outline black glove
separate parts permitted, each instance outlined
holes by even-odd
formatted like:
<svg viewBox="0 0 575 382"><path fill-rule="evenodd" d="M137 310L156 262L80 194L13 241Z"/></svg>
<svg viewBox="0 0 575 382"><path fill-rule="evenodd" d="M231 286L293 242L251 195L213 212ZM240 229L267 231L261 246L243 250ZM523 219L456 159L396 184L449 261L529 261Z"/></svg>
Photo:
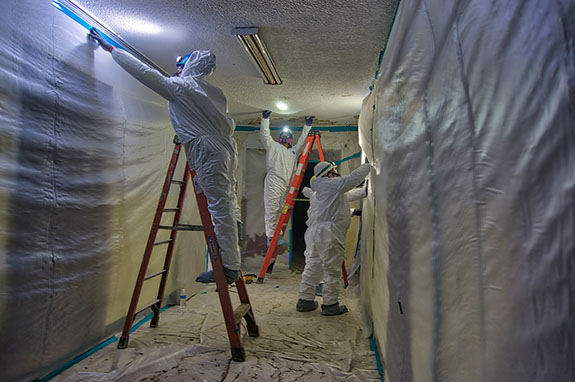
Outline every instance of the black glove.
<svg viewBox="0 0 575 382"><path fill-rule="evenodd" d="M262 116L264 119L268 119L272 112L268 110L266 110L262 112Z"/></svg>
<svg viewBox="0 0 575 382"><path fill-rule="evenodd" d="M362 215L362 211L357 209L354 209L352 215L353 216L360 216Z"/></svg>
<svg viewBox="0 0 575 382"><path fill-rule="evenodd" d="M306 116L305 119L305 123L307 126L311 126L313 123L313 119L314 121L315 116Z"/></svg>
<svg viewBox="0 0 575 382"><path fill-rule="evenodd" d="M97 28L91 28L90 32L87 37L95 41L105 50L110 52L115 48L110 44L108 43L96 29Z"/></svg>

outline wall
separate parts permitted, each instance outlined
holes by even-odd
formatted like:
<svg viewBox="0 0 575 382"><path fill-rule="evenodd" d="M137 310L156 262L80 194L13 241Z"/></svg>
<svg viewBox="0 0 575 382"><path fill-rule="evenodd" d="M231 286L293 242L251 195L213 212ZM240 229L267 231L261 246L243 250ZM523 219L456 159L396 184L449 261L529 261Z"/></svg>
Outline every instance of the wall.
<svg viewBox="0 0 575 382"><path fill-rule="evenodd" d="M0 11L0 256L0 381L28 380L45 375L119 330L127 309L173 146L173 135L165 101L138 83L121 70L106 52L94 49L85 41L87 31L46 2L26 1L3 1ZM204 247L191 244L203 241L202 233L180 233L166 295L184 286L192 293L200 288L192 280L204 267ZM185 222L198 223L192 210L196 205L189 193ZM154 284L144 288L141 304L155 299ZM151 260L150 272L163 268L163 258L160 253Z"/></svg>
<svg viewBox="0 0 575 382"><path fill-rule="evenodd" d="M572 236L575 229L575 45L575 5L569 1L543 2L532 0L518 2L421 0L401 1L374 90L364 101L359 124L361 145L376 170L372 177L372 193L363 217L364 233L362 240L362 295L372 322L390 381L575 381L575 241Z"/></svg>

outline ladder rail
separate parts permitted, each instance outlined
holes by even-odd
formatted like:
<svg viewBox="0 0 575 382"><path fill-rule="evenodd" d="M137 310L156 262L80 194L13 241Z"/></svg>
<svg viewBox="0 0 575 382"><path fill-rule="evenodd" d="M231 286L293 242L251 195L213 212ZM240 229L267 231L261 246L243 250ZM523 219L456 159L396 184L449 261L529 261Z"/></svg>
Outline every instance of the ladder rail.
<svg viewBox="0 0 575 382"><path fill-rule="evenodd" d="M196 170L191 170L187 161L185 167L183 180L174 181L173 176L181 148L176 136L174 149L148 240L121 336L118 345L118 349L125 349L128 344L131 327L137 314L149 308L153 310L153 315L150 326L155 328L158 324L162 301L166 285L176 239L179 229L188 230L195 230L199 227L203 229L213 270L220 302L231 348L232 357L234 361L245 361L245 354L241 337L241 319L245 318L249 335L253 337L260 336L241 270L238 278L235 282L241 303L234 311L225 274L219 246L217 240L213 223L209 210L206 196L196 184ZM201 226L179 225L189 179L191 179L202 224ZM156 299L139 308L137 306L144 281L160 275L161 279ZM150 275L146 275L153 248L161 244L168 244L164 262L164 269ZM155 242L158 231L161 227L160 223L164 212L175 212L171 229L170 239L159 242ZM180 184L180 190L176 208L165 209L165 205L171 184Z"/></svg>
<svg viewBox="0 0 575 382"><path fill-rule="evenodd" d="M232 307L232 303L228 285L225 276L223 262L221 257L220 248L217 242L215 231L212 219L208 209L207 199L201 188L196 186L196 174L195 170L191 170L191 177L203 227L209 255L211 263L226 327L230 344L232 354L232 358L236 361L241 361L245 360L245 354L240 335L240 323L235 312ZM245 318L248 325L248 331L251 336L257 337L259 334L259 330L255 322L252 309L242 275L240 270L239 278L235 282L242 305L246 304L250 304L250 309L243 313L244 305L237 308L242 312L241 315Z"/></svg>
<svg viewBox="0 0 575 382"><path fill-rule="evenodd" d="M167 199L170 187L181 150L181 145L175 145L164 183L154 219L151 227L142 262L139 271L133 293L124 324L121 337L118 344L118 348L122 349L126 347L128 342L130 330L136 315L137 306L148 267L163 212Z"/></svg>
<svg viewBox="0 0 575 382"><path fill-rule="evenodd" d="M163 269L165 271L162 275L158 292L157 297L158 302L155 304L154 313L150 325L152 327L157 327L161 310L161 305L165 291L168 275L168 271L170 268L175 242L178 232L179 231L175 229L171 231L169 244L166 253ZM174 214L173 219L173 226L175 227L179 224L186 194L190 172L189 165L186 160L183 178L180 184L180 190L176 207L177 209Z"/></svg>
<svg viewBox="0 0 575 382"><path fill-rule="evenodd" d="M265 277L265 273L271 273L273 266L272 259L276 259L278 251L277 244L280 235L284 234L290 217L293 210L294 200L298 195L309 160L311 151L315 142L319 142L320 132L310 132L307 138L295 172L279 219L271 241L266 253L266 255L258 276L257 282L262 283ZM320 157L323 157L323 152L321 151ZM320 150L322 146L318 146Z"/></svg>

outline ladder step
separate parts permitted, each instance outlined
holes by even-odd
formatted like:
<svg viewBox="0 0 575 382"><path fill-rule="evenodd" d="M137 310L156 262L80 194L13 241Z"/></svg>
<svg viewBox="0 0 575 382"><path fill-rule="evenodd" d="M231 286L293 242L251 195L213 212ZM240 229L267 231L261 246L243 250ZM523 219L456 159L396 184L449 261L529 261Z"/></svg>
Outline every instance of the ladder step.
<svg viewBox="0 0 575 382"><path fill-rule="evenodd" d="M171 183L174 184L178 184L182 185L186 183L185 182L180 180L172 180Z"/></svg>
<svg viewBox="0 0 575 382"><path fill-rule="evenodd" d="M149 303L142 307L134 313L134 317L138 314L156 304L162 300L159 299L157 299Z"/></svg>
<svg viewBox="0 0 575 382"><path fill-rule="evenodd" d="M148 275L143 279L146 280L147 280L162 274L166 272L168 270L164 269L160 271L153 274Z"/></svg>
<svg viewBox="0 0 575 382"><path fill-rule="evenodd" d="M173 241L172 239L169 239L167 240L156 242L155 241L154 246L161 245L169 243Z"/></svg>
<svg viewBox="0 0 575 382"><path fill-rule="evenodd" d="M166 208L162 211L165 212L176 212L180 209L178 208Z"/></svg>
<svg viewBox="0 0 575 382"><path fill-rule="evenodd" d="M242 318L249 312L251 308L250 304L246 303L241 303L234 311L234 319L237 325L240 323Z"/></svg>
<svg viewBox="0 0 575 382"><path fill-rule="evenodd" d="M161 225L157 228L162 229L170 230L187 231L203 231L203 226L199 225L179 224L175 226L165 226Z"/></svg>

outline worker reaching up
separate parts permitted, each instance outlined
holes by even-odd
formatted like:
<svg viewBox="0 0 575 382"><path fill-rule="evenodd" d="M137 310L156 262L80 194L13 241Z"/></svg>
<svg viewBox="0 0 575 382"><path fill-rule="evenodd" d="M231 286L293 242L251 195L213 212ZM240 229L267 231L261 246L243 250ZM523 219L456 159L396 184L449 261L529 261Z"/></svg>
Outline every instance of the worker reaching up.
<svg viewBox="0 0 575 382"><path fill-rule="evenodd" d="M124 50L116 49L105 40L96 29L92 28L88 36L95 41L105 50L110 52L114 60L133 77L168 101L169 112L173 128L185 149L190 168L195 169L197 185L204 193L207 199L209 211L213 219L216 237L221 251L226 279L230 284L238 279L241 262L238 244L237 223L241 216L235 193L236 180L234 175L237 165L237 147L232 135L236 125L227 111L227 101L222 91L206 82L205 78L213 73L215 66L215 56L210 50L196 50L177 61L178 71L171 77L167 77L155 69L149 67ZM196 282L214 282L213 270L199 275Z"/></svg>
<svg viewBox="0 0 575 382"><path fill-rule="evenodd" d="M281 213L281 208L289 187L292 176L295 163L304 146L308 134L313 123L314 116L305 117L305 125L297 143L292 147L293 134L287 128L282 131L277 142L271 137L269 125L269 117L272 111L264 111L262 115L260 131L260 139L266 151L267 174L264 181L264 211L265 227L268 247L272 239ZM277 245L286 245L285 240L280 236Z"/></svg>
<svg viewBox="0 0 575 382"><path fill-rule="evenodd" d="M315 288L324 277L322 314L328 316L336 315L348 312L345 305L340 306L338 301L341 275L341 265L344 259L344 248L345 238L351 219L349 201L357 196L349 192L363 181L371 169L370 163L366 163L354 170L350 175L342 176L338 174L333 163L327 162L321 162L314 167L314 176L309 183L314 194L310 194L311 224L306 232L306 244L311 244L311 248L306 248L306 264L304 268L296 310L302 312L315 310L318 305L315 299Z"/></svg>

